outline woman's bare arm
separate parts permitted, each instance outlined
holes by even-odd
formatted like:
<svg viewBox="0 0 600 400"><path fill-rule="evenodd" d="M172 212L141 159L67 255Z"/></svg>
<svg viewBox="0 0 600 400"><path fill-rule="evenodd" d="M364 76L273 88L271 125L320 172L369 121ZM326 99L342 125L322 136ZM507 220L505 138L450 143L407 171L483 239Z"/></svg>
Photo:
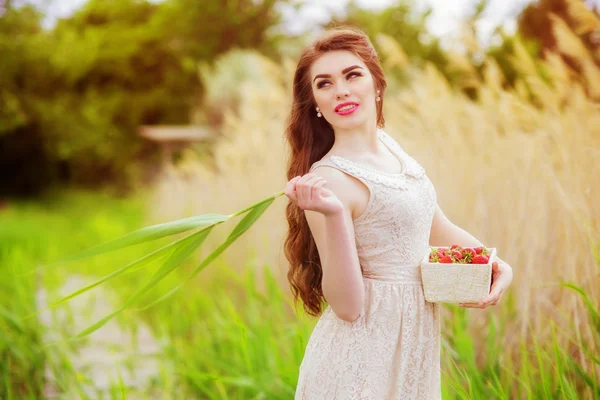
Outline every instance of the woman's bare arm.
<svg viewBox="0 0 600 400"><path fill-rule="evenodd" d="M467 246L473 247L480 246L485 246L484 244L466 230L460 227L447 218L438 204L435 211L432 223L429 242L430 246L449 246L455 244L466 247ZM496 255L496 259L501 263L507 264L506 262Z"/></svg>
<svg viewBox="0 0 600 400"><path fill-rule="evenodd" d="M324 186L333 192L344 205L344 209L338 213L326 216L322 213L305 210L306 217L317 246L323 271L322 288L326 300L336 315L345 321L352 322L358 318L363 308L365 296L361 270L356 247L352 217L352 207L355 194L351 193L354 186L347 181L352 179L340 171L327 167L322 167L314 169L313 174L323 177L328 183Z"/></svg>

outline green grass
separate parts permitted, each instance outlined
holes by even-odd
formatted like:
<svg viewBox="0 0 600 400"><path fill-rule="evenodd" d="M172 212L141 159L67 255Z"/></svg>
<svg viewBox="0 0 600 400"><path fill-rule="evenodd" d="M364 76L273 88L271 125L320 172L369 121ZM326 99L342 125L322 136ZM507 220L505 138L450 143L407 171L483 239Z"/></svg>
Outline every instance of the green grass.
<svg viewBox="0 0 600 400"><path fill-rule="evenodd" d="M240 274L217 258L211 265L166 299L150 307L146 307L188 278L213 249L202 248L114 319L133 332L140 321L146 322L165 349L159 359L160 373L148 388L128 388L124 380L114 382L106 398L122 399L139 392L153 398L245 399L293 399L298 367L315 320L294 311L286 288L281 288L271 268L249 259ZM69 356L69 349L84 344L85 340L46 347L42 340L43 328L35 318L23 318L36 311L35 292L42 285L52 293L71 274L88 275L93 281L170 242L164 239L129 247L115 252L63 265L43 266L96 244L103 243L146 225L143 195L128 199L116 199L107 195L75 192L33 203L12 203L0 213L0 340L0 399L43 399L44 371L46 365L58 373L58 391L76 393L84 399L85 372L77 370ZM598 369L590 369L600 358L594 351L600 343L600 327L594 343L585 343L582 349L584 361L575 356L574 348L560 348L556 339L562 335L575 337L573 327L553 324L555 341L539 344L533 331L520 340L518 349L507 349L508 337L518 333L506 332L506 322L515 317L517 307L509 293L503 300L498 313L488 313L486 337L473 337L469 330L471 311L452 306L445 308L442 375L444 399L591 399L600 397ZM123 302L161 267L153 262L135 267L101 286L111 288ZM586 294L575 285L567 288L597 324L598 306L585 301ZM78 299L74 298L56 307L53 311L68 310ZM236 225L227 222L229 231Z"/></svg>

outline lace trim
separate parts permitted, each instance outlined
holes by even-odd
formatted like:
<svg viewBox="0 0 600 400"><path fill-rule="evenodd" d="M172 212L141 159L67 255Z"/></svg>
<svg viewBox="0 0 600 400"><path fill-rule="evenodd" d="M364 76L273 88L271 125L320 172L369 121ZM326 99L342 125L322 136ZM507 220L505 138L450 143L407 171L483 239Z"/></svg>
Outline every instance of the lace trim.
<svg viewBox="0 0 600 400"><path fill-rule="evenodd" d="M392 188L406 190L408 187L408 176L417 179L421 179L425 174L425 169L402 149L397 142L381 130L378 130L378 136L384 143L404 164L405 171L401 173L389 173L372 169L351 160L338 156L330 156L329 158L339 167L352 174L367 180L373 182Z"/></svg>
<svg viewBox="0 0 600 400"><path fill-rule="evenodd" d="M403 174L409 175L417 179L422 178L425 174L425 168L423 167L414 159L403 150L396 140L395 140L382 130L378 128L378 133L381 140L391 149L396 151L398 156L404 161L407 169Z"/></svg>
<svg viewBox="0 0 600 400"><path fill-rule="evenodd" d="M407 177L403 174L388 174L368 169L359 164L347 159L336 156L330 156L331 160L339 167L352 175L362 178L368 181L372 182L396 189L407 189Z"/></svg>

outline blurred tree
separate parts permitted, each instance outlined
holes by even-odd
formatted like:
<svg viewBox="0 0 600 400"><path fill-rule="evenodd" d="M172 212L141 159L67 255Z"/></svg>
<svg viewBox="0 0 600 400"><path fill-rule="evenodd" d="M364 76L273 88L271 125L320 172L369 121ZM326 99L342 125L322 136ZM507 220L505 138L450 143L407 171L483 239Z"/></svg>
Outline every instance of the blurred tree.
<svg viewBox="0 0 600 400"><path fill-rule="evenodd" d="M26 93L27 88L32 85L31 79L45 75L45 67L48 65L43 62L44 46L40 46L43 33L41 26L42 15L33 7L27 6L16 10L12 7L6 7L4 13L0 18L0 91L0 194L8 192L30 193L47 181L52 180L52 174L46 166L49 162L43 147L43 141L36 126L32 103L36 101L32 93Z"/></svg>
<svg viewBox="0 0 600 400"><path fill-rule="evenodd" d="M197 67L198 61L211 61L218 55L236 47L269 49L271 39L266 32L279 18L273 8L278 0L253 1L249 0L206 0L201 2L189 0L174 0L159 2L144 0L125 0L115 1L91 0L69 17L59 21L49 32L41 27L42 15L32 5L8 8L0 18L0 110L0 194L33 194L40 189L58 182L87 185L96 185L108 182L133 183L136 177L132 168L133 162L142 151L154 152L152 147L144 149L144 141L136 135L139 124L184 124L189 122L192 108L198 101L201 90Z"/></svg>
<svg viewBox="0 0 600 400"><path fill-rule="evenodd" d="M583 0L541 0L527 6L518 18L518 30L526 38L534 39L540 43L538 56L543 57L546 51L560 52L566 63L576 71L581 72L580 66L573 57L560 51L557 44L557 33L552 20L553 15L564 21L575 35L576 34L592 56L595 63L600 67L600 14L596 6L587 6Z"/></svg>
<svg viewBox="0 0 600 400"><path fill-rule="evenodd" d="M408 58L415 66L422 66L425 61L432 63L450 79L453 77L448 72L448 61L438 39L428 33L425 25L431 13L431 9L420 15L415 14L413 2L404 0L384 9L378 10L366 9L359 7L355 0L350 1L345 18L335 18L326 26L329 27L343 24L359 27L373 40L376 49L378 46L375 40L379 32L385 34L397 41ZM399 68L388 71L401 81L406 78L404 69Z"/></svg>
<svg viewBox="0 0 600 400"><path fill-rule="evenodd" d="M233 48L249 48L261 50L268 50L272 48L271 41L275 39L267 34L269 29L281 22L281 16L276 10L275 5L288 0L206 0L202 1L192 0L172 0L164 3L164 9L161 15L161 22L164 27L163 34L181 56L190 57L195 60L212 60L216 55L221 54Z"/></svg>

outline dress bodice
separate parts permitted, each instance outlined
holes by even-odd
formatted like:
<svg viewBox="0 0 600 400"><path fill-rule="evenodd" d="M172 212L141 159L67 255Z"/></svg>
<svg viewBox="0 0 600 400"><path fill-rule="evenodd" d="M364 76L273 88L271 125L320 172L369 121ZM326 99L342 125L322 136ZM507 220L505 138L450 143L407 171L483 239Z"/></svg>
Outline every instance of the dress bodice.
<svg viewBox="0 0 600 400"><path fill-rule="evenodd" d="M359 260L364 271L364 276L380 280L420 282L420 261L428 250L431 225L437 202L436 192L424 169L415 159L408 155L394 139L382 130L378 128L378 137L387 148L399 159L403 166L403 172L394 174L376 170L339 156L330 156L312 164L310 171L323 166L333 167L352 176L360 181L369 189L370 195L366 210L358 217L354 219L355 236Z"/></svg>

